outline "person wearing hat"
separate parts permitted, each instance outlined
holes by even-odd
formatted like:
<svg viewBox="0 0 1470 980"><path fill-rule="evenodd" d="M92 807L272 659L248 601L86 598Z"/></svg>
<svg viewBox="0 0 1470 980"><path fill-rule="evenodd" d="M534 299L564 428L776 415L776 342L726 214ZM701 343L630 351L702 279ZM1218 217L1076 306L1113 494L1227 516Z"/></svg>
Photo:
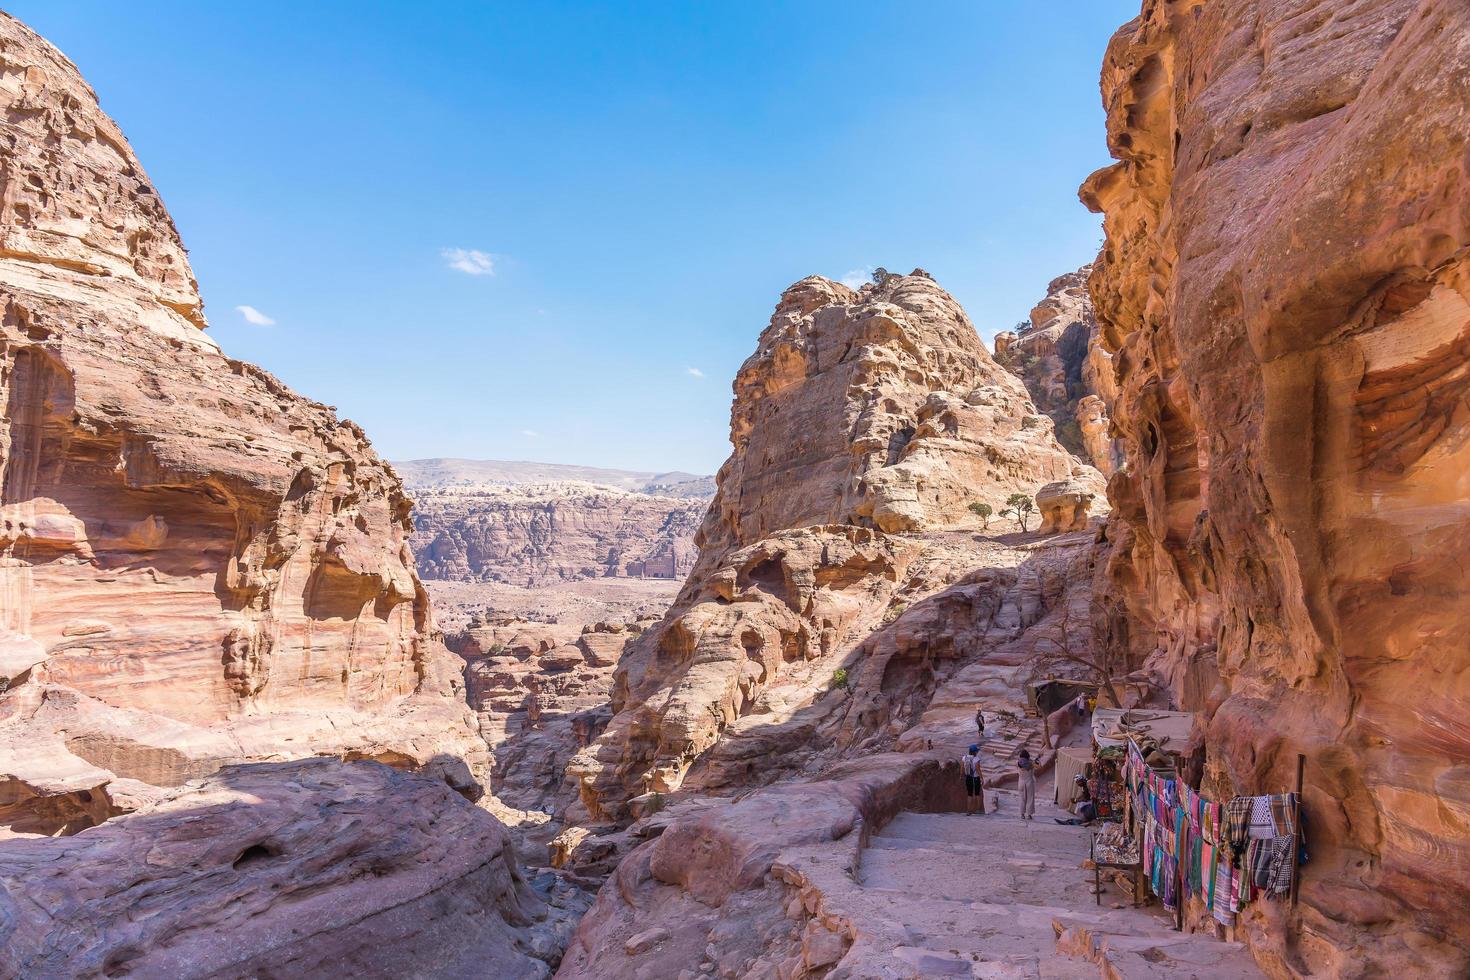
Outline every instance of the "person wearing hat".
<svg viewBox="0 0 1470 980"><path fill-rule="evenodd" d="M981 763L978 755L980 746L973 743L961 760L966 794L966 814L975 812L975 804L983 791Z"/></svg>
<svg viewBox="0 0 1470 980"><path fill-rule="evenodd" d="M1065 819L1056 818L1057 823L1067 825L1090 824L1095 817L1095 805L1085 778L1081 775L1076 775L1074 779L1075 818Z"/></svg>

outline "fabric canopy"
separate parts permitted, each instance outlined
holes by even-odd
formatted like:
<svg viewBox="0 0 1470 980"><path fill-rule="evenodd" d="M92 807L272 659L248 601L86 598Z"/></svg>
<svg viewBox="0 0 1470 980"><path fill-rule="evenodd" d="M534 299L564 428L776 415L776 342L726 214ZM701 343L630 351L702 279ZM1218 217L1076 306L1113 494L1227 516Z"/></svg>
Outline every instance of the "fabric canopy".
<svg viewBox="0 0 1470 980"><path fill-rule="evenodd" d="M1054 802L1059 806L1070 808L1075 792L1074 776L1085 775L1086 766L1091 762L1092 754L1091 749L1079 747L1065 747L1058 749L1054 764Z"/></svg>

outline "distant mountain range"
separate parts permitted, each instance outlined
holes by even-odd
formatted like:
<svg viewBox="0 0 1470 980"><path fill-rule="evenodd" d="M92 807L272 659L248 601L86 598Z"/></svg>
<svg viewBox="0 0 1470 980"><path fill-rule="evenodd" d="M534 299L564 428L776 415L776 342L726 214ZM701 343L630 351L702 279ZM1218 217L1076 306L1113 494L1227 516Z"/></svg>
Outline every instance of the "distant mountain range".
<svg viewBox="0 0 1470 980"><path fill-rule="evenodd" d="M714 476L675 471L663 472L635 471L527 461L485 460L453 458L431 458L392 462L396 471L410 489L431 489L480 485L516 485L579 482L645 494L693 498L712 497L715 489Z"/></svg>

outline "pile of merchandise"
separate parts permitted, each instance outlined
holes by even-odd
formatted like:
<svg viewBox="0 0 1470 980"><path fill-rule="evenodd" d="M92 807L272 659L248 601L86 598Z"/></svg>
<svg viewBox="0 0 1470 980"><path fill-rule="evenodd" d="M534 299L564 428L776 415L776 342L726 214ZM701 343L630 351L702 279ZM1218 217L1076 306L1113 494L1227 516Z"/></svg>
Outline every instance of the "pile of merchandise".
<svg viewBox="0 0 1470 980"><path fill-rule="evenodd" d="M1126 831L1121 824L1109 824L1093 838L1093 850L1094 860L1108 865L1136 865L1140 859L1138 840Z"/></svg>
<svg viewBox="0 0 1470 980"><path fill-rule="evenodd" d="M1225 803L1208 801L1182 782L1151 768L1136 745L1130 743L1125 770L1129 800L1140 839L1144 870L1152 892L1170 909L1175 909L1183 896L1199 898L1218 921L1230 926L1241 907L1258 896L1281 898L1290 892L1297 864L1305 860L1300 803L1296 793L1233 798Z"/></svg>

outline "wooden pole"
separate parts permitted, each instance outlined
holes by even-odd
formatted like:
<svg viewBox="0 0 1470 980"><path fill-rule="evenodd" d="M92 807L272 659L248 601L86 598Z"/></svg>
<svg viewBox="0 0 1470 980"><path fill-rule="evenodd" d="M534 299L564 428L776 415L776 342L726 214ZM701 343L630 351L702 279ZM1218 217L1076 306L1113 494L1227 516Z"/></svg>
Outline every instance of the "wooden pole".
<svg viewBox="0 0 1470 980"><path fill-rule="evenodd" d="M1101 891L1100 880L1100 870L1097 857L1096 848L1097 833L1091 833L1090 852L1090 857L1094 866L1094 882L1095 904L1101 906L1100 896Z"/></svg>
<svg viewBox="0 0 1470 980"><path fill-rule="evenodd" d="M1184 869L1183 858L1183 843L1181 839L1184 835L1181 827L1181 832L1175 834L1174 848L1175 854L1175 888L1176 894L1175 929L1182 932L1183 926L1184 893L1183 884ZM1173 768L1176 799L1177 800L1180 781L1179 763L1176 755ZM1179 826L1177 819L1174 826Z"/></svg>
<svg viewBox="0 0 1470 980"><path fill-rule="evenodd" d="M1298 754L1295 790L1295 800L1293 808L1293 823L1294 833L1292 853L1289 857L1291 870L1290 889L1290 905L1295 908L1298 902L1299 882L1298 858L1300 853L1301 819L1301 802L1304 784L1305 754Z"/></svg>

